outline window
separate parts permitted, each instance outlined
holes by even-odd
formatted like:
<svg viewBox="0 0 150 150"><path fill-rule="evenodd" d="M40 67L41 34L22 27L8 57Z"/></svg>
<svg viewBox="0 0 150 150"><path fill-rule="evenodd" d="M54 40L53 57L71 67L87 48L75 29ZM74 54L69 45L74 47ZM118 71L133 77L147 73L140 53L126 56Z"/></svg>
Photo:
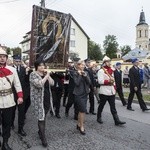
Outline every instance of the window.
<svg viewBox="0 0 150 150"><path fill-rule="evenodd" d="M145 37L148 37L148 32L149 31L145 30Z"/></svg>
<svg viewBox="0 0 150 150"><path fill-rule="evenodd" d="M75 35L75 29L73 28L71 28L71 35Z"/></svg>
<svg viewBox="0 0 150 150"><path fill-rule="evenodd" d="M139 32L139 37L141 37L141 29Z"/></svg>
<svg viewBox="0 0 150 150"><path fill-rule="evenodd" d="M75 41L71 40L70 42L70 46L73 47L75 47Z"/></svg>

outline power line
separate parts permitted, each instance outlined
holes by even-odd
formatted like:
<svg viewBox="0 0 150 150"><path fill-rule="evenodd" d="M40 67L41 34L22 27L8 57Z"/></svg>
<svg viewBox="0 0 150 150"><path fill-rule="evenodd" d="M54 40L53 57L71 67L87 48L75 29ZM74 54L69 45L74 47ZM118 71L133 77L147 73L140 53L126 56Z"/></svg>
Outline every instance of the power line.
<svg viewBox="0 0 150 150"><path fill-rule="evenodd" d="M20 0L9 0L11 1L6 1L0 2L0 4L12 3L13 2L22 1Z"/></svg>

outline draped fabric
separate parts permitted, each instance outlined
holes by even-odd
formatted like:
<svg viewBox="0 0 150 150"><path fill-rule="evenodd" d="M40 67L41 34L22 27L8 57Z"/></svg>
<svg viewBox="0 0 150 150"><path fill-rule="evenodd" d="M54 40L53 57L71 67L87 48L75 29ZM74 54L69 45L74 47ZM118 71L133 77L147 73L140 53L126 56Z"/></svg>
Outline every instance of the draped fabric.
<svg viewBox="0 0 150 150"><path fill-rule="evenodd" d="M57 67L62 68L65 66L68 59L69 45L69 40L71 21L71 16L70 14L66 14L48 9L41 7L37 6L33 6L33 15L32 22L31 39L30 60L33 66L34 61L37 60L42 60L46 62L47 63L51 64L51 68Z"/></svg>

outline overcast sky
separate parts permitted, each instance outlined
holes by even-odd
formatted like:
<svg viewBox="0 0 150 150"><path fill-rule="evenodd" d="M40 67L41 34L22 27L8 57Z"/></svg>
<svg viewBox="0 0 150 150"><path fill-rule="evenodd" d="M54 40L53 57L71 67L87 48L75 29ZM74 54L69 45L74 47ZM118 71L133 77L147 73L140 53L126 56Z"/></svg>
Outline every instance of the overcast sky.
<svg viewBox="0 0 150 150"><path fill-rule="evenodd" d="M117 36L118 43L121 45L131 45L133 49L135 46L135 27L139 21L139 17L142 7L143 7L146 16L146 20L149 25L150 23L150 0L46 0L46 7L55 10L61 11L67 13L71 13L78 22L86 32L92 40L102 45L106 35L111 34ZM19 42L21 42L25 33L31 30L31 23L32 5L39 5L40 0L0 0L0 43L7 46L12 47L19 46ZM8 1L10 3L4 3Z"/></svg>

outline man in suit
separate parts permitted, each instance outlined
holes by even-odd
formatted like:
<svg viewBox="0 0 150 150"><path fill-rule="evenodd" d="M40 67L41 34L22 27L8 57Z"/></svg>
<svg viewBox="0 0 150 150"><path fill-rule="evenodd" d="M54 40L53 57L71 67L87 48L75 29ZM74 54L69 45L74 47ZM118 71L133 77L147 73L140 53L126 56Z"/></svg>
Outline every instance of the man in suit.
<svg viewBox="0 0 150 150"><path fill-rule="evenodd" d="M123 106L126 106L127 104L124 98L122 86L122 78L121 63L119 62L117 63L116 64L116 70L114 71L114 75L116 86L116 92L117 92L119 96L121 101L122 101Z"/></svg>
<svg viewBox="0 0 150 150"><path fill-rule="evenodd" d="M16 103L16 107L15 105L13 109L12 120L12 129L14 128L14 124L16 109L17 106L18 108L18 134L22 136L26 136L26 133L23 128L24 127L25 113L25 102L24 102L20 105L17 104L17 96L18 95L14 94L15 101ZM23 94L25 95L28 93L25 93L26 85L26 79L25 74L26 76L26 71L25 66L24 68L21 64L21 57L17 55L18 56L14 56L14 66L12 67L16 68L17 73L19 77L20 82L23 90Z"/></svg>
<svg viewBox="0 0 150 150"><path fill-rule="evenodd" d="M139 69L138 64L139 66L139 60L137 59L133 59L132 61L133 65L132 69L131 67L129 71L130 85L130 93L128 98L128 102L127 109L131 111L134 111L134 109L132 109L132 103L134 96L135 92L136 93L139 103L140 106L143 111L145 111L149 110L146 105L143 99L143 97L141 91L141 83Z"/></svg>
<svg viewBox="0 0 150 150"><path fill-rule="evenodd" d="M73 104L74 104L74 120L77 120L78 118L78 112L74 97L74 94L73 93L75 85L73 77L74 73L76 70L76 63L81 59L77 58L75 59L74 60L74 65L70 66L69 69L69 78L68 93L68 101L66 105L65 114L66 117L70 116L69 115L69 111Z"/></svg>

